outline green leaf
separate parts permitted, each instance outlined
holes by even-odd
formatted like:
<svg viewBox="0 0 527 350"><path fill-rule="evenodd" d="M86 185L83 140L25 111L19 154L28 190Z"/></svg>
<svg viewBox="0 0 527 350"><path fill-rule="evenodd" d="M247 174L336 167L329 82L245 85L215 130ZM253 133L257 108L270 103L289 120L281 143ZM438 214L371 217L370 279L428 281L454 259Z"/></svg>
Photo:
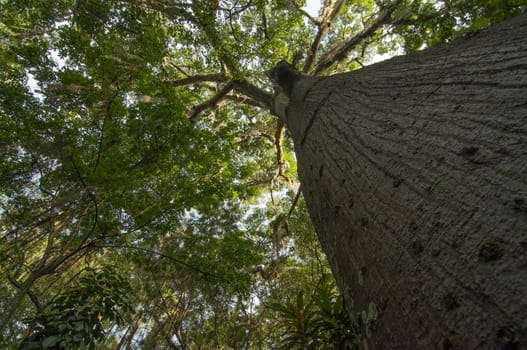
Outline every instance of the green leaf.
<svg viewBox="0 0 527 350"><path fill-rule="evenodd" d="M491 19L486 17L482 17L478 18L473 21L472 22L472 27L474 30L478 30L485 27L489 25L491 21Z"/></svg>
<svg viewBox="0 0 527 350"><path fill-rule="evenodd" d="M372 302L370 302L369 307L368 319L372 320L376 320L378 315L378 310L376 304Z"/></svg>
<svg viewBox="0 0 527 350"><path fill-rule="evenodd" d="M48 336L50 337L46 337L42 342L42 346L44 349L49 348L51 348L55 346L59 340L59 337L55 336Z"/></svg>

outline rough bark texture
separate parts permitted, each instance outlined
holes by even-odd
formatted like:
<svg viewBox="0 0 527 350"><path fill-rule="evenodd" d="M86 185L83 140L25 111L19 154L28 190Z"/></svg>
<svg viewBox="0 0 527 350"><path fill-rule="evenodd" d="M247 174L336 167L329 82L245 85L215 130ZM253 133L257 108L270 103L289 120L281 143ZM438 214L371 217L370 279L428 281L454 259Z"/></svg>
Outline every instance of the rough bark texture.
<svg viewBox="0 0 527 350"><path fill-rule="evenodd" d="M527 17L523 16L441 47L383 62L351 73L323 78L300 78L294 86L285 117L295 145L303 191L313 221L347 303L355 314L374 302L379 311L379 318L369 344L370 349L526 349L527 340Z"/></svg>

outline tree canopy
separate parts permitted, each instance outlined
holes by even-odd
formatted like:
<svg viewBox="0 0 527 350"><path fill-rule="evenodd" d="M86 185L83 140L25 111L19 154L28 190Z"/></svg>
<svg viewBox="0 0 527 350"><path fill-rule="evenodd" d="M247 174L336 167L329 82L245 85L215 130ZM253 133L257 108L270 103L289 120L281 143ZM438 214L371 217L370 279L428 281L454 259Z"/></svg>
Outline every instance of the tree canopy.
<svg viewBox="0 0 527 350"><path fill-rule="evenodd" d="M385 57L430 47L525 12L527 5L523 0L436 1L422 0L325 0L316 16L308 13L302 0L167 1L163 0L86 0L16 1L0 0L0 260L0 310L0 344L6 348L151 348L198 349L353 348L366 340L376 317L376 309L356 310L356 319L347 316L301 198L292 142L273 106L274 87L267 74L279 60L286 60L305 75L318 76L353 70Z"/></svg>

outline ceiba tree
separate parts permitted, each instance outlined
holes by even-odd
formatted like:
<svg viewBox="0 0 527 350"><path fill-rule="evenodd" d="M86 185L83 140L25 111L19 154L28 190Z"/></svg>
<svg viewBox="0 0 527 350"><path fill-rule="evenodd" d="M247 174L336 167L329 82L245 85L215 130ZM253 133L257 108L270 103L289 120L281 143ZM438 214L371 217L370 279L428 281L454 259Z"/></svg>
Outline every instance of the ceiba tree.
<svg viewBox="0 0 527 350"><path fill-rule="evenodd" d="M320 240L350 309L367 309L372 302L380 311L379 326L371 344L376 348L430 348L455 349L492 348L516 349L527 342L527 133L527 15L443 46L373 65L351 73L322 78L302 77L283 62L275 68L274 75L290 95L279 100L287 104L279 108L294 140L303 193Z"/></svg>
<svg viewBox="0 0 527 350"><path fill-rule="evenodd" d="M33 16L14 2L3 3L7 25L0 28L11 39L1 42L11 54L1 59L6 62L5 113L31 123L4 123L7 130L26 130L28 135L20 142L6 138L6 178L17 180L2 194L16 202L17 184L37 178L46 180L29 199L39 199L43 205L21 198L19 210L6 220L8 240L27 227L44 248L19 259L32 273L10 276L18 292L0 320L0 330L6 325L26 294L33 298L32 288L38 279L72 265L88 251L112 247L126 228L157 231L151 223L162 216L177 222L179 211L191 207L206 214L212 198L215 208L222 208L235 190L217 190L231 182L246 181L251 171L234 163L256 158L238 145L239 160L209 140L235 144L233 131L255 130L257 135L276 124L272 145L276 151L276 172L262 184L291 179L286 166L286 126L294 143L302 192L350 313L374 333L368 345L377 348L518 348L527 343L526 196L526 16L429 50L400 57L350 73L333 75L360 67L367 56L379 48L390 49L402 42L410 50L451 40L465 31L481 28L525 11L525 6L509 1L435 4L428 1L325 1L319 17L314 19L296 1L114 1L58 1L59 7L36 5ZM45 116L32 118L38 102L28 103L16 81L23 81L28 71L37 79L48 103ZM54 60L40 58L53 50L68 62L63 70ZM46 205L56 211L48 231L38 220L47 215ZM42 134L33 135L25 128L36 120L44 125ZM24 163L15 159L40 152L45 166L28 156ZM246 116L256 108L270 113L262 117ZM26 181L16 166L29 168ZM213 167L220 182L206 175ZM204 112L212 109L216 112L209 122ZM266 73L282 57L293 64L282 62ZM9 40L18 40L21 47L15 49ZM199 184L208 191L192 192ZM267 78L274 80L274 95ZM179 182L173 184L175 168ZM185 105L198 101L191 109Z"/></svg>

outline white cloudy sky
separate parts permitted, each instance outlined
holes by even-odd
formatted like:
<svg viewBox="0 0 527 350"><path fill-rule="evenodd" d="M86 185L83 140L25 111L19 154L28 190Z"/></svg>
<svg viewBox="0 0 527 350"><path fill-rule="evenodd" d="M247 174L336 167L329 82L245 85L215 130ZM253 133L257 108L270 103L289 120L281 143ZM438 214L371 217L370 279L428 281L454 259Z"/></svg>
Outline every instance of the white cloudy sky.
<svg viewBox="0 0 527 350"><path fill-rule="evenodd" d="M304 8L309 14L315 17L319 16L318 15L318 12L321 6L321 1L319 0L308 0L306 1L306 5Z"/></svg>

